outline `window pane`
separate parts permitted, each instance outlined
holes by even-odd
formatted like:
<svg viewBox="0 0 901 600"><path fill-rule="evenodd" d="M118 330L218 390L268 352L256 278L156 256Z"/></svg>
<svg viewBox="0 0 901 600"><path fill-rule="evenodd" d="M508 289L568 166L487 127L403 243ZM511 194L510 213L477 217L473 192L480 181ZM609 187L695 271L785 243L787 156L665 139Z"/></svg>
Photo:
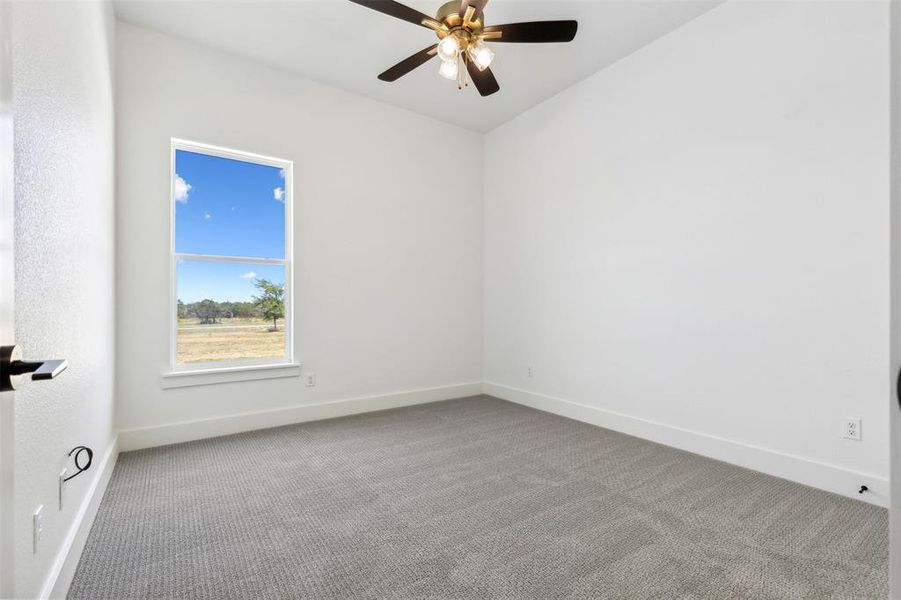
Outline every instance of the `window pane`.
<svg viewBox="0 0 901 600"><path fill-rule="evenodd" d="M175 223L175 246L178 253L265 258L285 258L285 183L283 170L274 167L176 149L174 183Z"/></svg>
<svg viewBox="0 0 901 600"><path fill-rule="evenodd" d="M285 266L279 265L181 260L177 266L178 320L176 346L176 359L178 364L224 361L259 361L267 359L282 359L286 357L284 301L278 299L279 288L283 290L285 281ZM276 286L266 289L266 283Z"/></svg>

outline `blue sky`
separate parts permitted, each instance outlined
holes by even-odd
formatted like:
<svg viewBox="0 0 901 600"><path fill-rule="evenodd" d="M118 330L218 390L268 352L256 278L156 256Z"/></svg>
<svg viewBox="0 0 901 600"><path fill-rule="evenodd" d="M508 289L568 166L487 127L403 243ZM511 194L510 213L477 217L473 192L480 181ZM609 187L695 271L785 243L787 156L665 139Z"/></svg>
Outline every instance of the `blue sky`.
<svg viewBox="0 0 901 600"><path fill-rule="evenodd" d="M229 301L249 301L258 291L253 284L256 278L267 279L275 283L284 284L285 276L283 265L181 260L177 266L177 286L178 298L187 304L209 298L218 302Z"/></svg>
<svg viewBox="0 0 901 600"><path fill-rule="evenodd" d="M175 165L175 238L176 252L180 253L269 258L284 258L285 244L285 180L279 168L190 152L177 149ZM284 283L284 266L277 265L221 263L205 261L181 261L177 270L178 298L187 303L209 298L219 301L248 301L256 291L252 281L256 278L265 278L277 283Z"/></svg>
<svg viewBox="0 0 901 600"><path fill-rule="evenodd" d="M279 168L189 152L177 149L175 170L176 252L266 258L284 258L285 231L284 179Z"/></svg>

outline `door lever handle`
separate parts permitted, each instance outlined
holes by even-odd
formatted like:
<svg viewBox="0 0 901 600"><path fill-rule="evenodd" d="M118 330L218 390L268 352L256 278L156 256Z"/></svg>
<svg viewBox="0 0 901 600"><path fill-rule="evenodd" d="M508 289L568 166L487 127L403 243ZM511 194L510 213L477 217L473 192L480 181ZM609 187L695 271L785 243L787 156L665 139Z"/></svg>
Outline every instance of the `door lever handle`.
<svg viewBox="0 0 901 600"><path fill-rule="evenodd" d="M19 360L15 361L10 364L10 373L13 375L23 375L31 373L33 380L45 380L54 378L67 368L68 365L66 359L60 360L51 360L35 362L31 361L23 361Z"/></svg>
<svg viewBox="0 0 901 600"><path fill-rule="evenodd" d="M24 376L31 375L32 380L46 380L53 379L69 367L66 359L60 359L40 361L27 361L21 360L21 352L18 346L0 346L0 391L13 391Z"/></svg>

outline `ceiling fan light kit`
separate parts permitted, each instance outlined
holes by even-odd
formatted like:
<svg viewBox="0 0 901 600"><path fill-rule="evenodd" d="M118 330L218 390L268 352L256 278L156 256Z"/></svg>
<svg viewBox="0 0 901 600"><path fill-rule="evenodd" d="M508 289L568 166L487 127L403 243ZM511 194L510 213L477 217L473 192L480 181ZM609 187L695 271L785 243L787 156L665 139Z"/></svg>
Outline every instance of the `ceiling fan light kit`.
<svg viewBox="0 0 901 600"><path fill-rule="evenodd" d="M483 71L489 67L495 56L495 54L480 38L476 43L471 45L468 49L468 55L475 65L480 71Z"/></svg>
<svg viewBox="0 0 901 600"><path fill-rule="evenodd" d="M441 6L434 19L393 0L349 0L355 3L402 20L433 30L439 39L438 43L411 56L379 75L380 80L388 82L395 81L436 56L442 61L438 74L445 78L456 81L459 90L467 86L470 79L482 96L488 96L500 90L490 67L496 55L485 42L540 43L567 42L574 40L578 27L577 21L543 21L484 26L484 8L489 0L452 0Z"/></svg>
<svg viewBox="0 0 901 600"><path fill-rule="evenodd" d="M459 67L458 62L455 58L454 60L443 60L438 73L443 77L450 80L457 81L460 70Z"/></svg>

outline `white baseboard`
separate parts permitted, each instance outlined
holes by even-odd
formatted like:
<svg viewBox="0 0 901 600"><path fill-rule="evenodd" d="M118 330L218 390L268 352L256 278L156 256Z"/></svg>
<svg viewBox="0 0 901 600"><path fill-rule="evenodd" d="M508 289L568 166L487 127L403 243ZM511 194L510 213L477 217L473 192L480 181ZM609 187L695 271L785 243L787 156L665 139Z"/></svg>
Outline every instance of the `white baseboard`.
<svg viewBox="0 0 901 600"><path fill-rule="evenodd" d="M733 464L887 508L889 502L889 484L887 478L850 470L809 459L644 419L494 383L486 382L483 389L486 394L533 408L624 433ZM861 485L866 485L870 490L861 495L857 491Z"/></svg>
<svg viewBox="0 0 901 600"><path fill-rule="evenodd" d="M100 504L113 471L118 457L118 447L117 440L115 437L104 454L98 466L96 475L79 507L74 519L59 551L39 597L43 599L50 598L65 598L72 580Z"/></svg>
<svg viewBox="0 0 901 600"><path fill-rule="evenodd" d="M361 397L278 409L238 414L208 419L174 423L160 426L119 431L119 451L128 451L286 425L433 402L481 394L483 385L479 382Z"/></svg>

